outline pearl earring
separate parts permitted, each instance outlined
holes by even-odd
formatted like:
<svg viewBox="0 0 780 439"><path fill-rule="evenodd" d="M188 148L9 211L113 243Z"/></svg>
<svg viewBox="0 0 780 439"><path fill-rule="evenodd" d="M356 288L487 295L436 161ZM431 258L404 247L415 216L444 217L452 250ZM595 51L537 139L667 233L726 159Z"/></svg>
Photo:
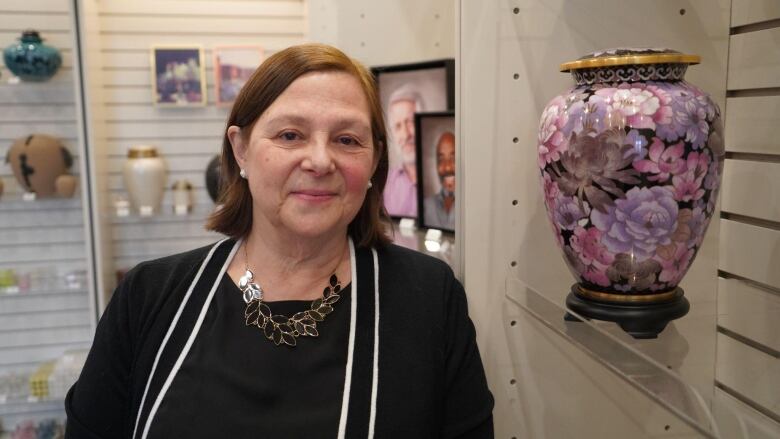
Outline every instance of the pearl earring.
<svg viewBox="0 0 780 439"><path fill-rule="evenodd" d="M367 186L368 190L369 189L373 187L373 183L369 180Z"/></svg>
<svg viewBox="0 0 780 439"><path fill-rule="evenodd" d="M247 177L246 171L242 168L241 170L240 168L240 173L239 173L242 178L246 179Z"/></svg>

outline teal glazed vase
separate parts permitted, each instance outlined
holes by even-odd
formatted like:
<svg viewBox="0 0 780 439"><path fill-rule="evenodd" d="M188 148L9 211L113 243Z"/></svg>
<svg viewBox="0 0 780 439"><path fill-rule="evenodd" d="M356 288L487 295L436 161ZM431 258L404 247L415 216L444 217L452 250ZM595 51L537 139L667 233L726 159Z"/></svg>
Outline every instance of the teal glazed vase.
<svg viewBox="0 0 780 439"><path fill-rule="evenodd" d="M62 63L62 61L59 51L55 48L44 44L38 32L34 30L27 30L23 32L19 42L8 46L4 51L4 62L10 71L24 81L34 81L39 82L48 80L57 72Z"/></svg>

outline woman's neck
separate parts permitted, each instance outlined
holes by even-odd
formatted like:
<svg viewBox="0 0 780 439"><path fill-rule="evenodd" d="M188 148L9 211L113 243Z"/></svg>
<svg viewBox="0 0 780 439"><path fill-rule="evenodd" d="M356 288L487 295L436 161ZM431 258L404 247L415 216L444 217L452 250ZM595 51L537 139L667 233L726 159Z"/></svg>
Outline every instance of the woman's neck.
<svg viewBox="0 0 780 439"><path fill-rule="evenodd" d="M266 301L289 300L312 300L320 297L331 275L335 273L344 287L350 280L350 269L348 244L346 229L343 234L333 234L320 238L297 238L262 230L253 226L253 230L244 240L242 247L231 265L231 277L235 272L242 276L247 264L254 275L255 282L261 286ZM232 269L237 260L240 261L236 270Z"/></svg>

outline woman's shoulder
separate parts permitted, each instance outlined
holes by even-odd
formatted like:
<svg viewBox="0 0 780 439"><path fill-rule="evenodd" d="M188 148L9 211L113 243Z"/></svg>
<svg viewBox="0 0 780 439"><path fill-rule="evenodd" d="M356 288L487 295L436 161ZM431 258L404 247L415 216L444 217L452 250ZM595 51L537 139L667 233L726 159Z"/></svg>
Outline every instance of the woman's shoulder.
<svg viewBox="0 0 780 439"><path fill-rule="evenodd" d="M450 267L446 262L429 255L395 245L388 245L378 251L379 259L379 274L380 284L384 297L391 303L405 304L414 303L424 310L439 309L447 308L453 299L459 299L463 294L463 288Z"/></svg>
<svg viewBox="0 0 780 439"><path fill-rule="evenodd" d="M183 270L188 271L194 266L198 266L215 246L223 241L208 244L208 245L183 252L141 262L131 269L127 274L136 276L143 275L149 275L169 273L173 271ZM228 244L225 241L223 245Z"/></svg>
<svg viewBox="0 0 780 439"><path fill-rule="evenodd" d="M393 271L399 271L399 274L413 275L418 274L427 278L434 277L438 277L451 279L455 277L450 266L442 260L432 256L394 244L389 244L377 250L380 260L380 269L387 269Z"/></svg>
<svg viewBox="0 0 780 439"><path fill-rule="evenodd" d="M141 262L126 273L118 287L118 291L129 290L134 299L143 301L154 298L153 301L180 287L185 283L188 285L194 275L213 248L218 244L229 246L232 241L228 240L214 243L184 252Z"/></svg>

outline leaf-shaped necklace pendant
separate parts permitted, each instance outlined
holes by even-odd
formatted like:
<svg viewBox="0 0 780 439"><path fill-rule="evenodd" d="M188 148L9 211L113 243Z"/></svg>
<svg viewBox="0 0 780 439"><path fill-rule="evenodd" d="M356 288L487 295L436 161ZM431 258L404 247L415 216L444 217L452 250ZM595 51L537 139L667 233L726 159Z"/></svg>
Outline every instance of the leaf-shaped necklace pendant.
<svg viewBox="0 0 780 439"><path fill-rule="evenodd" d="M247 304L254 300L262 300L263 294L261 287L257 284L253 282L254 278L253 273L247 268L244 275L239 279L239 288L243 293L243 299Z"/></svg>
<svg viewBox="0 0 780 439"><path fill-rule="evenodd" d="M340 298L341 286L335 272L329 277L329 285L323 290L323 297L314 300L309 309L289 317L282 315L273 315L267 304L263 303L263 290L254 280L254 273L249 269L248 261L247 246L244 250L246 263L244 275L239 278L239 288L247 305L245 311L245 322L247 326L254 326L263 331L264 336L278 346L283 344L293 347L297 345L297 338L303 336L318 337L317 322L323 321L327 315L333 311L333 306Z"/></svg>

